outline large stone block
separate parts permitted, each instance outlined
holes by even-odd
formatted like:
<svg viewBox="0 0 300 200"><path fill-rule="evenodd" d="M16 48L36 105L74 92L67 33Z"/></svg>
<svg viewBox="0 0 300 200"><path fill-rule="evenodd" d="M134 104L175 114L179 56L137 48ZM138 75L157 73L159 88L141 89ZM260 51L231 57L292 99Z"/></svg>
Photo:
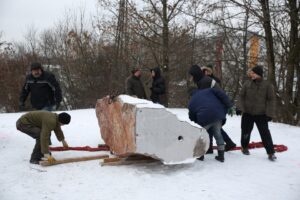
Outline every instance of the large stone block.
<svg viewBox="0 0 300 200"><path fill-rule="evenodd" d="M198 157L204 155L208 148L209 144L209 138L205 129L192 122L188 118L188 114L186 109L168 109L158 104L154 104L149 101L135 98L125 95L121 95L111 100L108 96L98 100L96 106L96 113L101 131L101 135L106 144L110 147L111 151L116 155L123 156L134 154L143 154L160 160L166 164L173 164L189 162L193 162Z"/></svg>

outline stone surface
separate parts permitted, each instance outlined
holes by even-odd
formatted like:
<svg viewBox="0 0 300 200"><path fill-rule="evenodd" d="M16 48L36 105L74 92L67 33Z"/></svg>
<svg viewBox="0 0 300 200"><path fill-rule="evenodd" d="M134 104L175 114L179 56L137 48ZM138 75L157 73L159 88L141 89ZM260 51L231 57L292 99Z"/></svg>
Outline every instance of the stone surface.
<svg viewBox="0 0 300 200"><path fill-rule="evenodd" d="M194 161L198 157L203 156L208 148L209 140L206 130L189 121L187 116L182 120L182 110L174 109L168 109L158 104L153 104L152 102L131 97L124 95L120 95L112 101L108 96L97 101L96 108L96 113L101 131L101 135L104 141L115 155L124 156L134 154L143 154L160 160L166 164L174 164Z"/></svg>

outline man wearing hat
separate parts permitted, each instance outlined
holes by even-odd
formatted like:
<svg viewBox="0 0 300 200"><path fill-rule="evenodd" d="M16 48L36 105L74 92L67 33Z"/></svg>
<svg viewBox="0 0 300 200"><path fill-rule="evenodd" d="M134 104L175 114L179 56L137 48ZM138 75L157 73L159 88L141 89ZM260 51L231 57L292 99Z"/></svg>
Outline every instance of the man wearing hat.
<svg viewBox="0 0 300 200"><path fill-rule="evenodd" d="M140 79L141 77L141 70L138 68L134 68L131 72L131 76L126 79L126 94L133 96L135 96L142 99L146 99L146 95L143 83L142 82Z"/></svg>
<svg viewBox="0 0 300 200"><path fill-rule="evenodd" d="M71 117L70 115L64 112L59 114L54 113L46 111L33 111L27 113L23 115L17 120L16 124L16 128L20 131L28 135L36 140L36 142L30 159L30 163L35 164L39 164L39 160L48 160L51 164L55 162L54 158L49 151L49 135L53 130L58 140L61 141L64 147L69 147L64 137L63 131L61 130L61 126L65 125L70 123Z"/></svg>
<svg viewBox="0 0 300 200"><path fill-rule="evenodd" d="M259 65L251 69L248 74L250 79L245 82L241 90L238 101L237 105L237 109L242 112L242 120L241 124L242 132L241 138L242 154L249 155L248 145L250 141L251 132L255 123L261 136L262 142L265 148L268 155L269 160L273 161L277 159L276 158L272 138L268 125L268 122L271 121L274 116L275 108L275 95L273 85L267 81L263 79L263 67Z"/></svg>
<svg viewBox="0 0 300 200"><path fill-rule="evenodd" d="M54 75L51 73L43 70L41 63L31 63L31 73L27 76L19 98L19 107L20 111L25 110L25 102L29 94L31 94L31 104L33 109L40 110L44 110L51 111L55 109L58 109L62 100L62 96L60 87Z"/></svg>
<svg viewBox="0 0 300 200"><path fill-rule="evenodd" d="M212 64L208 64L205 66L201 67L201 69L204 74L205 75L210 77L214 80L221 86L221 80L213 74L213 66Z"/></svg>

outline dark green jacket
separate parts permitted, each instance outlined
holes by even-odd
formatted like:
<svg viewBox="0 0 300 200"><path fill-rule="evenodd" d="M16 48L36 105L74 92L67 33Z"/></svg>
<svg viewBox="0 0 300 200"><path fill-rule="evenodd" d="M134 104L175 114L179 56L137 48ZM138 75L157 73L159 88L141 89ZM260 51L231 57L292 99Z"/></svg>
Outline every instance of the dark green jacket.
<svg viewBox="0 0 300 200"><path fill-rule="evenodd" d="M138 97L139 98L143 99L147 99L146 96L146 95L142 81L137 77L133 75L126 80L126 94L133 96L134 95Z"/></svg>
<svg viewBox="0 0 300 200"><path fill-rule="evenodd" d="M264 114L270 117L274 117L275 115L275 95L273 85L268 82L268 81L261 79L254 80L256 81L250 80L246 81L241 90L237 104L237 108L241 110L242 112L247 113L253 115L262 115Z"/></svg>
<svg viewBox="0 0 300 200"><path fill-rule="evenodd" d="M61 127L58 121L58 115L55 113L53 113L45 111L32 111L21 116L20 121L22 124L26 124L41 128L40 138L41 142L41 152L44 154L49 153L49 138L51 131L54 131L56 136L59 141L61 141L64 139L64 135L61 129Z"/></svg>

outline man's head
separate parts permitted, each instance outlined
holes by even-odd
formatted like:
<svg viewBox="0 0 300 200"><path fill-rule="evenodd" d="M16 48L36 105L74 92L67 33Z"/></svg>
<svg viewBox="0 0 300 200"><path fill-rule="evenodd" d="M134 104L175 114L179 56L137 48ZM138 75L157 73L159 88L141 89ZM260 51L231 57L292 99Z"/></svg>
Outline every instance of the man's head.
<svg viewBox="0 0 300 200"><path fill-rule="evenodd" d="M254 67L253 67L250 72L249 75L252 80L255 80L263 77L263 67L259 65L258 65Z"/></svg>
<svg viewBox="0 0 300 200"><path fill-rule="evenodd" d="M153 78L157 78L161 76L161 72L160 67L157 67L150 69L151 75Z"/></svg>
<svg viewBox="0 0 300 200"><path fill-rule="evenodd" d="M71 116L67 113L63 112L59 114L58 115L58 120L61 125L65 125L70 123L71 119Z"/></svg>
<svg viewBox="0 0 300 200"><path fill-rule="evenodd" d="M42 66L41 64L36 62L37 63L32 63L31 66L31 73L33 77L37 78L41 76L42 74L42 70L43 72Z"/></svg>
<svg viewBox="0 0 300 200"><path fill-rule="evenodd" d="M193 65L189 70L189 74L190 74L192 79L194 83L196 83L202 79L204 75L201 69L198 65Z"/></svg>
<svg viewBox="0 0 300 200"><path fill-rule="evenodd" d="M132 75L138 77L142 76L141 75L141 70L138 68L133 68L135 69L131 70Z"/></svg>
<svg viewBox="0 0 300 200"><path fill-rule="evenodd" d="M202 72L203 70L204 75L209 76L213 74L213 65L212 64L208 64L205 66L201 67Z"/></svg>

